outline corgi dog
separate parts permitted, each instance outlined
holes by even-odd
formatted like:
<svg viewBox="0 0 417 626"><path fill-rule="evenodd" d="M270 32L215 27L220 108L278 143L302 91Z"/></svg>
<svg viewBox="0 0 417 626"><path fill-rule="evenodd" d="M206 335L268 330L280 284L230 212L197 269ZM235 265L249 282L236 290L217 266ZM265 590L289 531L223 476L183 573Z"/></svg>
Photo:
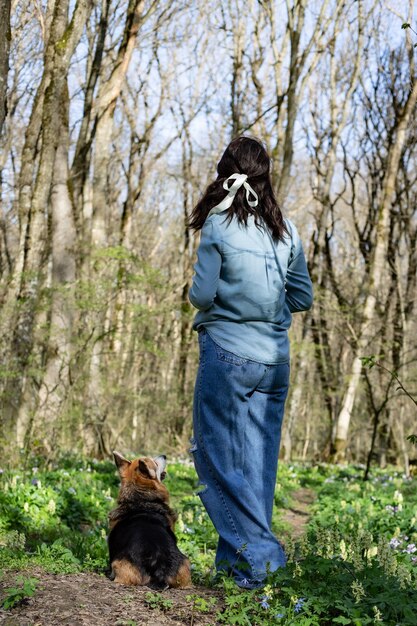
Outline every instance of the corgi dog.
<svg viewBox="0 0 417 626"><path fill-rule="evenodd" d="M110 578L118 583L129 585L146 585L154 589L161 590L169 587L186 588L191 586L190 561L178 548L174 530L176 515L169 505L169 494L162 482L166 474L166 457L162 455L155 458L144 457L129 461L117 452L112 452L121 480L121 484L118 499L118 506L109 513L110 532L108 539L109 556L111 569Z"/></svg>

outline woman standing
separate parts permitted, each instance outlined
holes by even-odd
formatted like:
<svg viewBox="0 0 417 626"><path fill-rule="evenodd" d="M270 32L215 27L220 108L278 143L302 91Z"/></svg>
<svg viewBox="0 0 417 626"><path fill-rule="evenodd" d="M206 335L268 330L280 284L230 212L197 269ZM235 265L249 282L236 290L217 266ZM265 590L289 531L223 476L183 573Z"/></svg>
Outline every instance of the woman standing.
<svg viewBox="0 0 417 626"><path fill-rule="evenodd" d="M192 212L190 227L202 231L193 283L188 296L198 310L193 327L199 334L200 359L194 397L192 453L202 488L199 495L219 535L216 557L216 570L227 570L240 587L257 588L269 572L285 565L286 559L283 549L271 530L272 512L284 406L289 384L289 351L288 332L293 312L308 310L312 304L312 287L301 243L295 226L283 217L274 196L270 178L270 159L261 141L242 136L230 142L217 166L217 179L211 183Z"/></svg>

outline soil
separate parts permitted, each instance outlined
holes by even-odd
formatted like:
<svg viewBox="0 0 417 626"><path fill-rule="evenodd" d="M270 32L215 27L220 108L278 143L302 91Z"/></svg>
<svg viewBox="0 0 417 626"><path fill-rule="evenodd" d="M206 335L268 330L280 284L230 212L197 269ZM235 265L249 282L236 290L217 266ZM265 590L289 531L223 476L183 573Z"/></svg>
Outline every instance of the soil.
<svg viewBox="0 0 417 626"><path fill-rule="evenodd" d="M160 626L200 626L214 623L215 609L208 615L197 614L192 616L192 600L187 601L187 596L195 594L208 600L214 596L217 600L217 606L221 608L221 592L210 589L199 587L185 590L169 589L163 592L163 600L172 600L172 606L165 611L158 608L150 608L146 600L146 595L152 591L146 587L135 587L115 584L103 576L92 573L84 573L67 575L46 573L38 569L34 569L27 573L41 580L36 594L19 606L7 611L0 608L0 625L5 626ZM0 589L10 585L10 581L14 581L14 576L10 576L9 581L1 580Z"/></svg>
<svg viewBox="0 0 417 626"><path fill-rule="evenodd" d="M115 584L105 577L94 573L66 574L55 574L47 573L40 569L32 569L18 574L35 576L40 582L34 596L25 600L19 605L9 610L0 609L0 626L207 626L216 624L216 612L223 607L222 595L220 591L204 587L195 587L185 590L169 589L163 592L163 599L172 601L172 605L164 611L160 608L151 608L145 597L151 591L146 587L132 587ZM308 519L308 509L314 498L314 493L307 489L299 489L292 496L295 506L285 512L283 518L290 526L292 539L297 540L302 535ZM193 600L186 597L191 595L196 595L209 601L212 597L216 599L216 605L206 615L193 609ZM16 573L9 572L2 576L0 583L0 600L4 595L4 590L14 584Z"/></svg>
<svg viewBox="0 0 417 626"><path fill-rule="evenodd" d="M282 516L282 520L287 523L291 530L290 532L291 538L295 541L299 540L303 534L309 518L309 510L316 497L314 492L307 488L301 488L292 493L291 499L294 503L294 507L287 508Z"/></svg>

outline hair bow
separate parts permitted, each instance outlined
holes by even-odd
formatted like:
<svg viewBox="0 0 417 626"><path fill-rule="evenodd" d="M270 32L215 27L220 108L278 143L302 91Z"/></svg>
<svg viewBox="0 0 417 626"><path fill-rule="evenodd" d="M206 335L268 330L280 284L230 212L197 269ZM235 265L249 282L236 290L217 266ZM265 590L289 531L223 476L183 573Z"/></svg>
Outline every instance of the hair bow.
<svg viewBox="0 0 417 626"><path fill-rule="evenodd" d="M219 213L229 208L232 204L235 196L240 187L243 185L246 190L246 199L250 207L256 207L258 204L258 196L256 193L247 181L248 176L245 174L234 173L225 180L223 184L223 188L228 191L227 196L218 204L211 209L208 216ZM233 180L234 181L229 188L229 181ZM254 199L250 199L251 194Z"/></svg>

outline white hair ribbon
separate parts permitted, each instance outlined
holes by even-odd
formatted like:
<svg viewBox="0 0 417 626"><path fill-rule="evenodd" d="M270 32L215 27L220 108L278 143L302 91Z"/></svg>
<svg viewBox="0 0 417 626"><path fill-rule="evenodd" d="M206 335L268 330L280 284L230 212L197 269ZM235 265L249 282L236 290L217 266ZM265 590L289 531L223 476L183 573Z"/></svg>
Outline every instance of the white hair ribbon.
<svg viewBox="0 0 417 626"><path fill-rule="evenodd" d="M247 181L248 176L244 174L235 173L231 175L224 181L223 186L228 192L227 196L217 205L212 208L209 213L208 216L219 213L229 208L232 204L235 196L240 187L243 185L246 190L246 199L250 207L256 207L258 204L258 196L256 193ZM228 182L234 180L230 188ZM250 199L251 193L254 200Z"/></svg>

